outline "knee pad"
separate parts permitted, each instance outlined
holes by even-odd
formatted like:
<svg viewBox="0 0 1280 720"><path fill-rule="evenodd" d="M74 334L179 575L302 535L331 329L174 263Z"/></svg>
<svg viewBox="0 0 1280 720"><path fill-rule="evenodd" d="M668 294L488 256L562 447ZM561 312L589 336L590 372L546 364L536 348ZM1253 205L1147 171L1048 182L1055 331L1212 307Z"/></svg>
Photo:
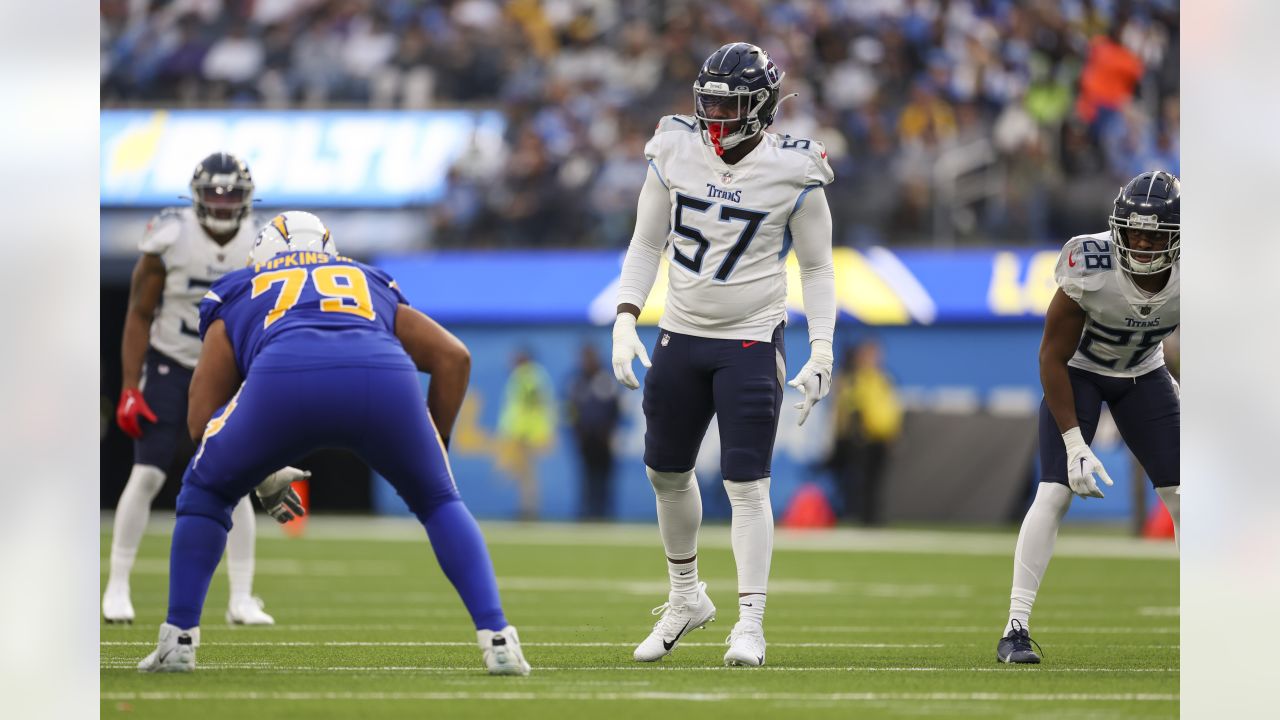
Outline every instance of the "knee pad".
<svg viewBox="0 0 1280 720"><path fill-rule="evenodd" d="M736 511L744 510L757 511L770 506L769 490L772 478L767 477L759 480L745 481L737 481L725 480L724 484L732 508Z"/></svg>
<svg viewBox="0 0 1280 720"><path fill-rule="evenodd" d="M176 511L177 516L194 515L206 517L217 522L229 531L232 526L232 512L238 500L229 500L218 494L187 481L183 486L178 496Z"/></svg>
<svg viewBox="0 0 1280 720"><path fill-rule="evenodd" d="M646 473L655 491L659 493L670 492L682 492L696 487L696 478L692 469L684 472L661 472L646 466Z"/></svg>
<svg viewBox="0 0 1280 720"><path fill-rule="evenodd" d="M132 468L127 484L135 487L144 493L149 498L154 498L162 487L166 478L165 473L159 468L153 465L135 464Z"/></svg>
<svg viewBox="0 0 1280 720"><path fill-rule="evenodd" d="M1065 485L1054 482L1040 482L1038 487L1030 512L1039 510L1051 513L1060 520L1066 514L1073 497L1072 491Z"/></svg>
<svg viewBox="0 0 1280 720"><path fill-rule="evenodd" d="M1180 485L1178 486L1160 487L1156 488L1156 492L1168 510L1176 525L1180 519Z"/></svg>

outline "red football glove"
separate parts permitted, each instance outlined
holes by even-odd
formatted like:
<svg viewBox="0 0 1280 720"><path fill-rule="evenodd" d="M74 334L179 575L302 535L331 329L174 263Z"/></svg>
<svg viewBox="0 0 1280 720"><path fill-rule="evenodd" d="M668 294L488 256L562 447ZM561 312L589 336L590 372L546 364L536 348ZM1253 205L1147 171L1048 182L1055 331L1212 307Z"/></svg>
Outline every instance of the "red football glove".
<svg viewBox="0 0 1280 720"><path fill-rule="evenodd" d="M147 404L141 391L136 388L123 390L116 411L116 420L119 427L133 439L140 439L142 432L139 416L153 423L157 422L157 417Z"/></svg>

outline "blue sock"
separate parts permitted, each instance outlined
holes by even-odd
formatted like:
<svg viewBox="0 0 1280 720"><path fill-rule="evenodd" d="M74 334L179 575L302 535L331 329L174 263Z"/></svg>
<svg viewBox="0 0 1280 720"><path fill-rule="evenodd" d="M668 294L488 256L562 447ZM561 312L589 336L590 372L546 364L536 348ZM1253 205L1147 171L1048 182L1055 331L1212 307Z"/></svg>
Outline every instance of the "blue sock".
<svg viewBox="0 0 1280 720"><path fill-rule="evenodd" d="M480 529L462 500L454 500L441 505L424 522L432 546L442 571L454 586L469 612L477 629L497 631L506 627L508 623L503 612L491 560Z"/></svg>
<svg viewBox="0 0 1280 720"><path fill-rule="evenodd" d="M177 520L172 541L170 563L170 589L167 622L182 629L189 629L199 625L202 609L212 577L224 551L228 531L222 524L208 517L197 515L180 515Z"/></svg>

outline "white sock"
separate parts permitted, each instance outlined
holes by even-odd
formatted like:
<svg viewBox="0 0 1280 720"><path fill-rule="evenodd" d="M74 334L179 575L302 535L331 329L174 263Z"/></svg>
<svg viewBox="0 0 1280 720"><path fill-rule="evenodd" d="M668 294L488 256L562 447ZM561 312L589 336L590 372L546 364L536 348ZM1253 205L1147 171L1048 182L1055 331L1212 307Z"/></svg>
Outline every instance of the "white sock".
<svg viewBox="0 0 1280 720"><path fill-rule="evenodd" d="M765 594L767 590L773 542L774 526L769 491L771 479L767 477L759 480L738 482L728 480L724 481L732 509L732 545L738 572L738 590L740 594Z"/></svg>
<svg viewBox="0 0 1280 720"><path fill-rule="evenodd" d="M680 473L660 472L646 467L646 471L655 492L659 529L668 563L672 594L687 597L696 594L698 582L696 558L698 533L702 517L702 505L699 488L693 470ZM674 563L670 561L692 560L686 563Z"/></svg>
<svg viewBox="0 0 1280 720"><path fill-rule="evenodd" d="M1180 534L1180 495L1178 491L1180 486L1155 488L1157 493L1170 513L1174 525L1175 535L1175 545L1180 548L1179 542Z"/></svg>
<svg viewBox="0 0 1280 720"><path fill-rule="evenodd" d="M1029 630L1029 617L1040 585L1052 555L1059 526L1071 503L1072 493L1067 486L1056 483L1042 482L1038 487L1035 498L1022 524L1015 551L1009 618L1003 634L1007 635L1016 619Z"/></svg>
<svg viewBox="0 0 1280 720"><path fill-rule="evenodd" d="M766 599L766 595L762 593L756 593L738 597L739 611L739 623L747 624L752 623L762 628Z"/></svg>
<svg viewBox="0 0 1280 720"><path fill-rule="evenodd" d="M114 519L108 588L128 592L130 575L142 537L149 519L151 503L165 482L165 473L157 467L149 465L134 465L117 505Z"/></svg>
<svg viewBox="0 0 1280 720"><path fill-rule="evenodd" d="M252 593L252 587L255 565L256 515L249 496L244 496L233 510L232 519L233 525L227 537L226 553L231 599L249 597Z"/></svg>

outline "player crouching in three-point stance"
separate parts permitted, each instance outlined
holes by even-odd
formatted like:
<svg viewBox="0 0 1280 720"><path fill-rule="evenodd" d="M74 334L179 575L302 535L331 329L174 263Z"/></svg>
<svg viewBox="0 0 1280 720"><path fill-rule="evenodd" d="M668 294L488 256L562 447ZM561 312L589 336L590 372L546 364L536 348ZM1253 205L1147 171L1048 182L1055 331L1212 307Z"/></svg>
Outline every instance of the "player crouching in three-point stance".
<svg viewBox="0 0 1280 720"><path fill-rule="evenodd" d="M1106 402L1123 439L1151 479L1178 532L1180 511L1179 485L1180 407L1177 385L1166 368L1161 343L1179 324L1180 180L1167 172L1153 171L1135 177L1119 192L1109 219L1110 232L1074 237L1062 249L1054 275L1059 286L1047 312L1040 354L1040 372L1044 393L1039 419L1039 440L1042 481L1023 523L1016 545L1009 620L997 649L997 660L1008 663L1040 663L1029 634L1029 614L1053 551L1058 529L1074 495L1103 498L1093 475L1109 486L1113 483L1089 447L1095 433L1102 403Z"/></svg>
<svg viewBox="0 0 1280 720"><path fill-rule="evenodd" d="M669 294L642 399L646 423L644 462L656 496L658 523L667 558L671 589L668 602L653 611L661 617L633 655L637 661L655 661L670 653L687 633L715 619L716 610L697 574L697 542L703 506L692 467L713 413L718 418L722 473L732 509L732 543L738 575L739 619L727 640L726 665L759 666L765 663L763 619L773 540L773 520L769 494L772 454L785 381L786 257L793 245L798 259L810 340L809 360L790 384L803 392L799 423L830 388L835 307L830 213L822 187L834 179L821 143L765 132L779 107L782 73L761 48L745 43L725 44L705 61L694 85L695 116L663 116L645 150L651 168L639 198L636 229L623 265L613 337L614 374L627 388L638 388L631 361L650 363L635 328L666 248L670 247Z"/></svg>
<svg viewBox="0 0 1280 720"><path fill-rule="evenodd" d="M200 305L199 332L204 342L191 384L188 426L200 445L184 475L171 549L168 617L160 630L158 648L138 665L143 672L193 671L203 602L232 524L232 507L254 487L270 513L282 521L301 507L294 504L287 471L272 472L320 447L349 448L388 480L425 527L436 557L473 619L485 663L490 674L528 675L517 634L504 617L490 558L479 528L460 497L444 450L469 381L470 355L460 341L407 303L394 282L379 270L338 255L328 229L312 214L293 211L277 216L257 235L248 266L216 281ZM417 371L431 373L429 392L424 400Z"/></svg>

